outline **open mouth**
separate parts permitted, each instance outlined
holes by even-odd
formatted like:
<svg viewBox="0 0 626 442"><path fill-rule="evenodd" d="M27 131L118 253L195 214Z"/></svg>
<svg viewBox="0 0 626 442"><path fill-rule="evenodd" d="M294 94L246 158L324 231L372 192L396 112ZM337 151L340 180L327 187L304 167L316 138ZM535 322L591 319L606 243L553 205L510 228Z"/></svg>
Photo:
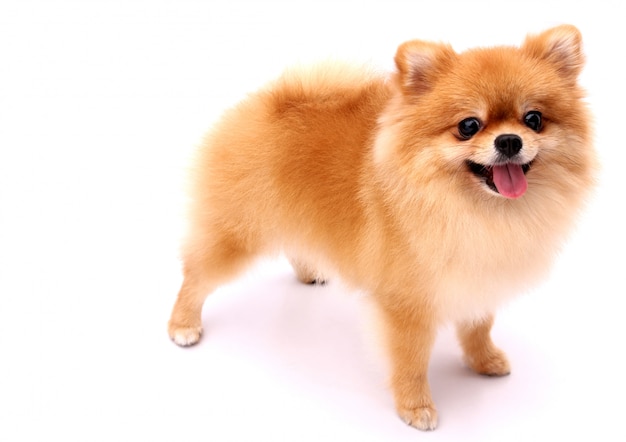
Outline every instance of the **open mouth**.
<svg viewBox="0 0 626 442"><path fill-rule="evenodd" d="M473 174L483 181L491 190L508 198L519 198L527 191L528 184L525 176L531 167L532 161L525 164L518 164L509 162L500 164L490 165L484 165L467 160L468 167Z"/></svg>

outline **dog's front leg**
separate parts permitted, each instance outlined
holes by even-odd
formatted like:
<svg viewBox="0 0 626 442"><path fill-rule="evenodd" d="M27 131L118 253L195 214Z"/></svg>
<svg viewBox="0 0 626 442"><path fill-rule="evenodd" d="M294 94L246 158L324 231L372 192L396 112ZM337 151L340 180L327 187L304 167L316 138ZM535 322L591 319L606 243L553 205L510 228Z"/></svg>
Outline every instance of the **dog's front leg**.
<svg viewBox="0 0 626 442"><path fill-rule="evenodd" d="M469 322L457 324L457 332L461 346L464 352L464 359L466 363L471 369L480 374L491 376L504 376L510 373L510 365L504 352L497 348L492 341L490 333L493 323L493 316L490 315L484 318Z"/></svg>
<svg viewBox="0 0 626 442"><path fill-rule="evenodd" d="M391 384L398 414L406 423L421 430L434 430L437 425L437 412L431 396L427 375L431 351L435 340L437 327L431 309L427 307L406 306L398 307L384 308L384 323L388 348L391 360Z"/></svg>

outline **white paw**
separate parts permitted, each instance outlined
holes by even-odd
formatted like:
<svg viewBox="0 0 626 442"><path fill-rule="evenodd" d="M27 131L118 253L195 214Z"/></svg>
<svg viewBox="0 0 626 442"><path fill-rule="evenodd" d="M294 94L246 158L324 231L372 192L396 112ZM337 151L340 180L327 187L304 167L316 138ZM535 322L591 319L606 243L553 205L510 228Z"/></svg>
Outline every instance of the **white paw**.
<svg viewBox="0 0 626 442"><path fill-rule="evenodd" d="M178 345L184 347L190 346L196 344L199 340L202 334L202 327L174 327L170 326L169 331L170 336L173 341Z"/></svg>
<svg viewBox="0 0 626 442"><path fill-rule="evenodd" d="M434 407L425 406L416 408L406 409L400 408L398 412L401 418L409 425L423 431L430 431L436 429L438 419L437 412Z"/></svg>

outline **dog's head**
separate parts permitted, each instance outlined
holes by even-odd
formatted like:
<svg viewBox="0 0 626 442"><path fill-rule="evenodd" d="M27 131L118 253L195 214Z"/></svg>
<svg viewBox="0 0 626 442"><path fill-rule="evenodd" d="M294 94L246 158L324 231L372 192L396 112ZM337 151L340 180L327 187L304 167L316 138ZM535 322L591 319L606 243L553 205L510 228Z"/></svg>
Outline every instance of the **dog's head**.
<svg viewBox="0 0 626 442"><path fill-rule="evenodd" d="M381 120L381 134L375 146L375 157L381 161L390 155L410 160L421 178L433 179L445 169L452 183L472 192L514 199L522 197L529 188L555 183L555 177L580 174L587 157L588 117L577 80L584 62L579 31L572 26L564 25L527 38L521 47L501 47L474 49L458 54L449 45L419 41L410 41L400 46L395 59L398 71L394 81L399 91L390 108L390 113Z"/></svg>

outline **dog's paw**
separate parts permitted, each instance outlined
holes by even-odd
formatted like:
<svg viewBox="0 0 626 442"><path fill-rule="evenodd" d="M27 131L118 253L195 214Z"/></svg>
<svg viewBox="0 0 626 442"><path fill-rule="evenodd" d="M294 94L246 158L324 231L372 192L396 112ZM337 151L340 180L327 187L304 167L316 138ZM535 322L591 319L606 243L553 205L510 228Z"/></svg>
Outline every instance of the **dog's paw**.
<svg viewBox="0 0 626 442"><path fill-rule="evenodd" d="M323 285L326 283L326 279L313 267L306 263L298 259L290 258L290 262L296 273L297 279L301 282L308 285Z"/></svg>
<svg viewBox="0 0 626 442"><path fill-rule="evenodd" d="M494 349L479 356L476 355L472 356L466 356L465 361L468 366L477 373L486 376L505 376L510 374L511 368L505 353L498 349Z"/></svg>
<svg viewBox="0 0 626 442"><path fill-rule="evenodd" d="M437 412L435 408L426 406L427 407L409 408L398 408L398 414L407 424L420 430L427 431L433 430L437 427L438 417Z"/></svg>
<svg viewBox="0 0 626 442"><path fill-rule="evenodd" d="M180 346L185 347L190 346L195 344L199 341L202 334L202 327L185 327L177 326L170 324L168 328L169 335L173 342Z"/></svg>

